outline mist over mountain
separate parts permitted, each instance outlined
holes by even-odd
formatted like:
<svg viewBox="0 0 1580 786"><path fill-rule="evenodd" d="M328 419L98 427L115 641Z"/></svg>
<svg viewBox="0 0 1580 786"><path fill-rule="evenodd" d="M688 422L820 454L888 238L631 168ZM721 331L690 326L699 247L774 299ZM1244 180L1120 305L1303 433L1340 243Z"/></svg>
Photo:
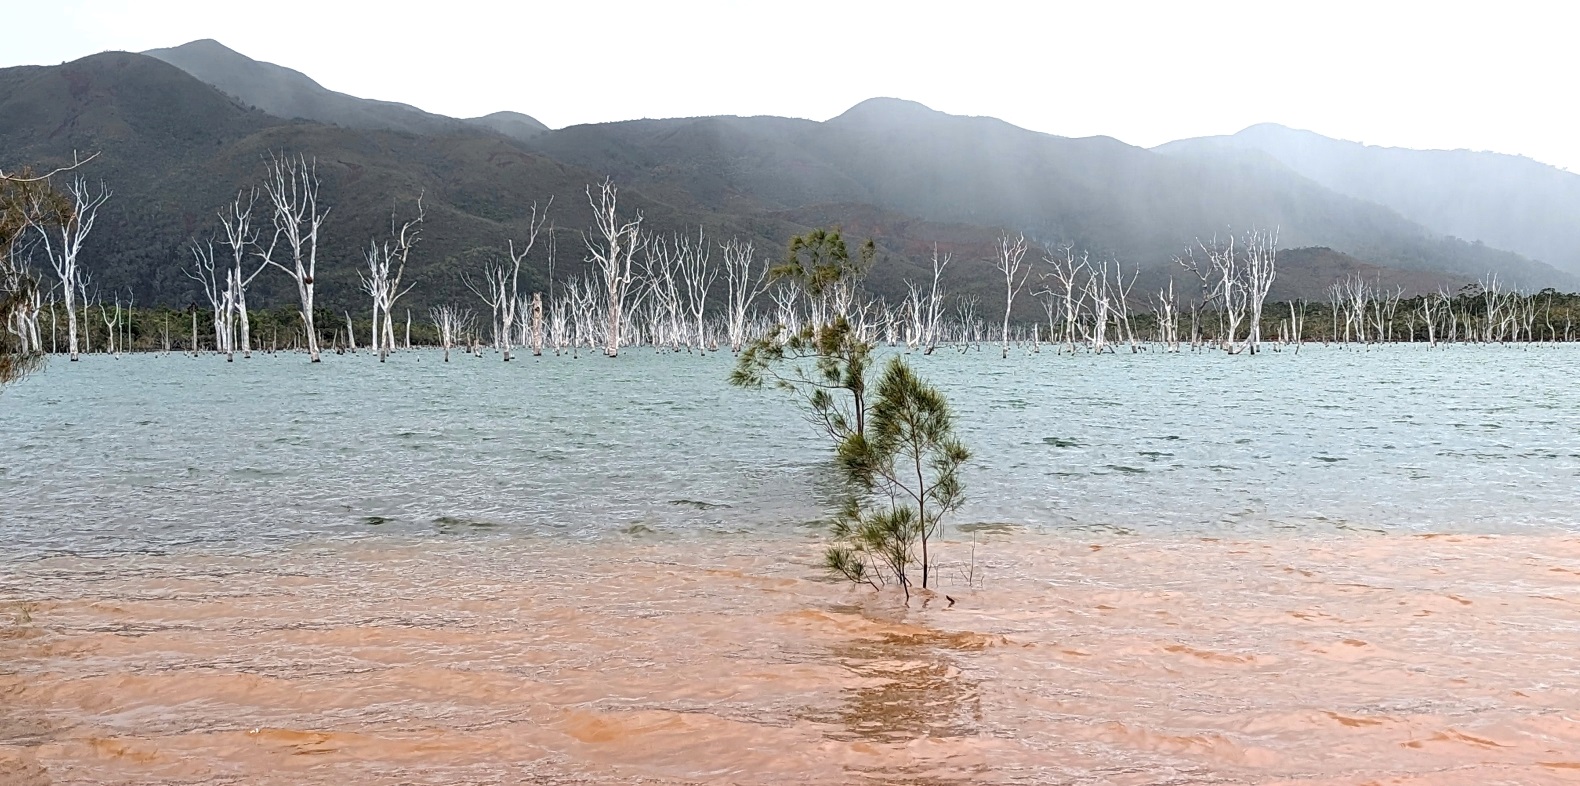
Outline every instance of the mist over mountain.
<svg viewBox="0 0 1580 786"><path fill-rule="evenodd" d="M1339 193L1383 205L1433 231L1517 252L1571 273L1580 271L1580 176L1521 156L1463 150L1418 150L1364 145L1273 124L1260 124L1233 135L1180 140L1156 148L1161 152L1186 158L1230 150L1263 152L1296 172Z"/></svg>
<svg viewBox="0 0 1580 786"><path fill-rule="evenodd" d="M862 203L932 221L993 226L1024 232L1041 245L1073 244L1097 254L1113 254L1147 268L1163 265L1194 240L1255 227L1279 227L1285 247L1324 245L1387 265L1476 277L1494 269L1531 284L1564 279L1548 266L1447 240L1379 205L1333 192L1261 153L1226 149L1214 156L1167 156L1104 137L1071 139L1025 130L993 118L951 116L910 101L871 99L824 123L769 117L715 117L633 121L568 127L533 139L528 146L551 157L639 185L665 185L685 191L699 208L724 209L748 199L777 208L800 208L823 203Z"/></svg>
<svg viewBox="0 0 1580 786"><path fill-rule="evenodd" d="M1336 277L1353 273L1413 291L1460 285L1492 272L1519 286L1577 288L1574 278L1518 254L1449 238L1378 203L1337 192L1263 151L1216 144L1194 151L1150 151L1104 137L1073 139L1029 131L992 118L950 116L906 100L872 99L827 122L771 117L714 117L616 122L547 130L529 116L508 111L464 121L328 91L301 73L248 58L204 40L156 54L104 53L60 66L0 69L0 167L59 162L82 150L102 154L83 173L115 189L83 256L104 291L133 291L139 302L185 304L202 298L182 270L190 263L185 244L216 229L215 212L241 189L257 184L271 152L315 156L331 213L324 231L320 300L334 309L365 309L357 278L362 248L388 230L391 209L409 211L417 194L424 194L429 218L409 272L415 310L437 302L473 303L459 276L500 255L507 239L523 237L529 205L552 198L559 277L583 270L581 229L591 224L583 189L609 175L622 187L622 209L641 212L654 232L706 230L716 240L738 235L776 256L790 237L816 226L841 225L851 236L876 238L882 260L867 283L878 294L897 299L907 277L920 279L934 246L956 258L944 281L951 292L1001 299L1003 282L989 260L999 232L1024 232L1040 246L1071 244L1142 269L1141 292L1185 274L1169 260L1194 240L1259 227L1279 227L1285 253L1274 297L1317 297ZM523 286L547 287L547 243L530 258ZM279 279L261 277L258 302L289 303L294 297ZM1025 297L1023 317L1038 308Z"/></svg>
<svg viewBox="0 0 1580 786"><path fill-rule="evenodd" d="M502 112L479 118L461 120L426 112L406 104L360 98L326 89L300 71L249 58L209 38L170 48L148 50L144 54L165 61L246 104L283 119L299 118L351 128L431 134L452 132L470 125L482 126L518 139L528 139L548 129L532 117L514 112Z"/></svg>

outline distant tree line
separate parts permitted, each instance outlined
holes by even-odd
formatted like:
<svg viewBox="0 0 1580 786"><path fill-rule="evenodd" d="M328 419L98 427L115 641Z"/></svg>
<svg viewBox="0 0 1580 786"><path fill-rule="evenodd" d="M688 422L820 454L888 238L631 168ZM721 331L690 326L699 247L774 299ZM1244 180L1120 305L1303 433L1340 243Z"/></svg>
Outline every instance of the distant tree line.
<svg viewBox="0 0 1580 786"><path fill-rule="evenodd" d="M1547 290L1530 294L1503 287L1494 276L1458 290L1410 296L1354 274L1334 282L1324 300L1268 302L1279 264L1278 232L1261 230L1190 244L1172 263L1173 274L1153 292L1137 291L1138 269L1067 245L1034 250L1023 235L1001 234L993 262L1004 283L1000 304L946 291L942 276L954 259L934 249L929 277L904 281L905 295L893 300L871 293L863 284L879 260L871 239L851 253L838 231L820 230L795 238L783 254L766 255L738 237L720 241L698 233L652 233L640 212L622 210L618 188L609 179L584 189L593 218L565 271L548 205L531 204L524 237L502 239L502 253L457 275L475 301L443 304L418 314L400 304L416 285L404 277L427 220L421 193L409 195L410 209L392 211L388 234L368 239L357 270L366 309L330 311L319 305L320 243L331 228L314 161L301 155L269 157L259 187L244 190L217 212L213 233L190 239L186 275L198 283L205 301L180 308L138 306L128 293L101 291L81 250L111 192L73 171L64 187L54 185L65 173L5 177L3 245L5 356L16 374L42 355L141 351L238 354L300 350L316 363L324 352L371 351L382 359L403 348L434 346L480 355L492 350L508 361L519 346L536 355L593 352L613 356L634 345L669 351L740 351L766 336L787 337L840 313L856 340L928 353L945 346L1068 352L1217 350L1249 354L1309 344L1573 342L1580 296ZM270 270L297 292L295 308L258 308L247 301L251 283ZM534 254L546 264L547 281L523 282L522 267ZM1017 318L1016 301L1029 297L1041 307L1041 319Z"/></svg>

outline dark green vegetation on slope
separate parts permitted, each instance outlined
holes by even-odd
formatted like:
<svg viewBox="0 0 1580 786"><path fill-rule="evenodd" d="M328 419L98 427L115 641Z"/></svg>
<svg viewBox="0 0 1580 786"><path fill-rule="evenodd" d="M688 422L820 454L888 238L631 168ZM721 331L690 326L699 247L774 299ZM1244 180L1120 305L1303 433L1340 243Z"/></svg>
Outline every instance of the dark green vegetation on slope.
<svg viewBox="0 0 1580 786"><path fill-rule="evenodd" d="M184 306L202 299L183 271L186 241L216 229L214 213L240 189L257 182L270 151L316 155L331 213L325 229L319 296L329 310L365 309L356 276L363 245L386 232L391 203L425 193L429 212L424 248L411 264L412 307L474 300L458 280L526 231L527 205L553 197L559 272L579 272L584 251L580 230L591 222L583 189L608 174L626 186L625 203L646 215L645 227L663 233L700 225L716 240L738 235L771 250L812 226L842 225L851 236L876 238L880 257L865 285L874 292L898 300L904 277L919 279L934 244L957 257L944 279L950 293L975 294L992 304L996 287L989 252L1000 229L1024 231L1038 244L1073 244L1157 272L1192 239L1250 226L1280 226L1285 247L1324 245L1356 258L1345 264L1419 282L1420 290L1461 283L1494 270L1513 285L1572 287L1563 274L1510 253L1437 237L1387 209L1334 193L1260 154L1210 161L1181 160L1103 138L1067 139L1026 131L992 119L947 116L907 102L874 99L827 123L773 118L698 118L576 126L521 140L476 124L430 132L375 130L276 117L244 104L264 105L254 96L237 100L154 57L110 52L60 66L4 69L0 78L0 165L67 160L75 149L103 153L85 175L103 179L115 192L83 254L84 263L102 292L132 292L138 302ZM267 274L256 284L255 301L266 306L289 302L288 282ZM523 271L525 290L547 287L547 243ZM1281 273L1292 285L1302 280L1293 254ZM1327 280L1284 295L1318 297ZM1035 306L1028 302L1018 313L1032 319ZM1166 274L1146 273L1142 287Z"/></svg>

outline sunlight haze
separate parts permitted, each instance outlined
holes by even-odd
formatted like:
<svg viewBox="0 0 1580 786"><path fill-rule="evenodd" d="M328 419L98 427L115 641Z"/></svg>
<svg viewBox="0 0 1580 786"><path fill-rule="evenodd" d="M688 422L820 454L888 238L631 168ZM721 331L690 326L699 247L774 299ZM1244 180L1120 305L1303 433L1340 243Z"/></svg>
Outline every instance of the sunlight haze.
<svg viewBox="0 0 1580 786"><path fill-rule="evenodd" d="M1027 128L1063 136L1107 135L1145 148L1180 138L1233 133L1255 123L1278 123L1373 145L1494 151L1522 155L1574 171L1580 168L1570 91L1560 80L1572 71L1570 11L1554 4L1502 3L1495 7L1429 3L1340 3L1273 9L1259 3L974 4L643 2L501 4L461 0L440 4L394 2L377 5L279 0L264 11L197 0L73 0L13 10L13 29L31 31L0 51L0 66L59 63L106 50L142 51L210 37L250 57L299 70L331 89L465 118L507 109L532 115L552 127L647 117L768 114L824 120L874 95L911 99L948 113L997 117Z"/></svg>

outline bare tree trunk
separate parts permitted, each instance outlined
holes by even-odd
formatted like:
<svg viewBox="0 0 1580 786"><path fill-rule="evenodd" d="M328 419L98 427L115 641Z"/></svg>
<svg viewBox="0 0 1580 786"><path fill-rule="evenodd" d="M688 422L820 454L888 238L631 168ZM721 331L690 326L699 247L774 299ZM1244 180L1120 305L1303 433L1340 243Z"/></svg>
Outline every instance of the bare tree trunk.
<svg viewBox="0 0 1580 786"><path fill-rule="evenodd" d="M1075 351L1075 336L1080 313L1080 301L1077 284L1080 274L1088 269L1088 258L1084 252L1082 259L1077 261L1073 254L1073 246L1066 246L1061 249L1062 254L1056 255L1051 251L1043 257L1052 267L1052 276L1058 283L1060 287L1059 293L1064 320L1063 337L1068 352L1073 355ZM1051 286L1048 291L1053 292Z"/></svg>
<svg viewBox="0 0 1580 786"><path fill-rule="evenodd" d="M194 271L184 271L187 276L202 285L203 292L211 307L216 352L224 352L229 354L231 350L225 313L231 301L230 296L231 283L227 271L224 288L221 287L219 273L216 268L215 257L212 238L206 244L192 240L190 249L195 261Z"/></svg>
<svg viewBox="0 0 1580 786"><path fill-rule="evenodd" d="M471 312L459 312L451 306L441 306L430 310L430 315L439 334L444 356L444 362L449 362L451 347L455 345L460 337L468 331L472 319Z"/></svg>
<svg viewBox="0 0 1580 786"><path fill-rule="evenodd" d="M311 362L321 362L321 357L315 320L314 291L319 231L330 209L320 209L318 198L320 183L316 173L316 161L311 163L300 155L295 161L276 157L271 159L265 189L273 209L272 218L275 232L269 246L257 252L265 264L274 266L292 276L298 290L304 335ZM283 238L291 267L273 258L277 244Z"/></svg>
<svg viewBox="0 0 1580 786"><path fill-rule="evenodd" d="M543 309L541 293L534 292L531 301L531 339L532 349L534 357L542 355L543 339Z"/></svg>
<svg viewBox="0 0 1580 786"><path fill-rule="evenodd" d="M742 243L733 238L723 245L726 280L726 314L728 338L732 352L740 352L746 340L746 325L752 302L765 291L768 285L766 264L753 276L755 266L754 249L750 242Z"/></svg>
<svg viewBox="0 0 1580 786"><path fill-rule="evenodd" d="M684 247L680 259L679 272L684 286L682 290L686 297L697 348L701 351L707 351L704 318L706 299L718 276L718 270L710 264L709 246L700 228L695 245Z"/></svg>
<svg viewBox="0 0 1580 786"><path fill-rule="evenodd" d="M1023 264L1027 246L1024 235L1019 235L1012 242L1006 233L999 238L997 265L1000 272L1004 275L1006 283L1006 302L1001 333L1001 358L1007 358L1009 343L1009 322L1014 299L1024 286L1031 271L1031 266ZM1025 272L1020 272L1024 266Z"/></svg>
<svg viewBox="0 0 1580 786"><path fill-rule="evenodd" d="M1262 321L1264 304L1276 276L1276 263L1278 240L1277 229L1271 232L1253 230L1246 238L1246 284L1250 313L1250 320L1248 340L1251 354L1255 354L1260 350Z"/></svg>
<svg viewBox="0 0 1580 786"><path fill-rule="evenodd" d="M661 236L644 246L644 252L637 286L633 287L638 302L632 309L640 311L642 305L647 306L649 341L656 350L667 342L672 351L678 351L682 335L682 310L680 286L677 282L677 274L681 266L681 258L691 252L689 238L673 237L673 243Z"/></svg>
<svg viewBox="0 0 1580 786"><path fill-rule="evenodd" d="M111 194L101 183L97 193L91 192L84 179L79 176L73 179L67 190L73 203L72 215L55 229L59 232L58 246L50 231L41 225L35 225L64 294L68 325L68 341L69 359L76 362L79 358L78 323L76 298L85 286L78 262L82 243L90 233L96 221L97 210L108 200ZM87 302L85 298L82 305L87 309Z"/></svg>
<svg viewBox="0 0 1580 786"><path fill-rule="evenodd" d="M239 343L244 358L250 358L251 351L250 320L246 300L246 289L256 277L267 266L267 262L262 262L250 273L245 272L246 258L257 247L258 231L251 226L253 208L258 197L255 189L246 194L245 204L241 193L233 200L229 213L221 213L220 218L225 234L225 244L231 249L231 265L227 275L227 282L235 324L239 329L239 335L233 339L232 344Z"/></svg>
<svg viewBox="0 0 1580 786"><path fill-rule="evenodd" d="M378 355L380 362L385 362L395 343L393 324L394 304L409 291L410 287L402 289L401 282L410 252L420 238L421 226L425 216L422 196L418 196L416 217L395 228L395 215L391 217L391 236L381 244L376 240L370 240L369 247L364 256L369 272L360 275L363 290L371 296L373 317L370 331L371 347ZM408 312L408 335L410 321Z"/></svg>
<svg viewBox="0 0 1580 786"><path fill-rule="evenodd" d="M632 264L635 254L642 244L640 228L642 217L639 212L633 220L621 221L617 212L617 190L610 179L606 179L600 186L599 195L595 198L589 185L586 194L594 213L595 227L599 237L596 241L591 237L584 235L587 248L603 277L607 323L604 352L609 357L617 356L621 343L624 315L623 311L632 275Z"/></svg>
<svg viewBox="0 0 1580 786"><path fill-rule="evenodd" d="M371 296L371 316L369 340L369 347L370 351L383 357L381 350L380 313L383 282L379 281L371 285L376 288ZM376 246L371 246L366 258L369 263L370 267L376 267L378 260L378 252ZM354 335L350 316L347 312L347 328L349 336L348 340L353 351L355 350ZM365 283L365 287L371 286Z"/></svg>

